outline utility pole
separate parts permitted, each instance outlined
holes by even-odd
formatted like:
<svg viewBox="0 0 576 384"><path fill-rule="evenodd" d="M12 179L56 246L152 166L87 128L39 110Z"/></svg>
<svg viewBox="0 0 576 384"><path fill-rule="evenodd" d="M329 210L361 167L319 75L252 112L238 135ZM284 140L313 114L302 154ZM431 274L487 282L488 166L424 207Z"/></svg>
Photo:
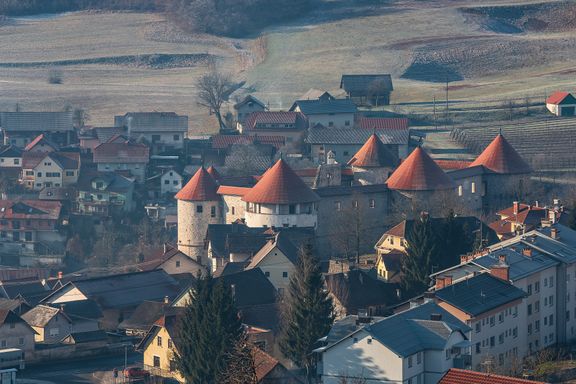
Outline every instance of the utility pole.
<svg viewBox="0 0 576 384"><path fill-rule="evenodd" d="M437 124L436 107L436 99L434 94L433 99L433 114L435 130L437 130Z"/></svg>
<svg viewBox="0 0 576 384"><path fill-rule="evenodd" d="M445 123L445 127L447 130L448 126L449 106L449 93L448 95L449 89L449 78L447 73L446 76L446 84L445 88L446 102L446 106Z"/></svg>

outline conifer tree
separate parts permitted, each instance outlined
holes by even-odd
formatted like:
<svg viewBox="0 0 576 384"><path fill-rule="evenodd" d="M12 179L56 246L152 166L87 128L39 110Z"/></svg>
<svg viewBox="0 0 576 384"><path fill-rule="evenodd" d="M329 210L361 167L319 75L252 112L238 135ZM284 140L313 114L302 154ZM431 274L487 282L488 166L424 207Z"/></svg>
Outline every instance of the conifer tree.
<svg viewBox="0 0 576 384"><path fill-rule="evenodd" d="M175 359L180 373L189 384L217 383L222 372L226 370L230 354L243 334L242 325L239 319L230 287L225 285L221 281L215 282L210 275L199 279L194 293L190 297L184 316L180 325L180 333L181 343Z"/></svg>
<svg viewBox="0 0 576 384"><path fill-rule="evenodd" d="M407 236L407 245L406 254L402 259L402 264L401 268L403 273L402 287L407 294L419 294L425 291L428 285L432 262L436 259L436 245L433 232L427 215L421 215L421 218L415 220L411 230Z"/></svg>
<svg viewBox="0 0 576 384"><path fill-rule="evenodd" d="M328 333L334 320L332 300L324 289L324 283L319 263L313 252L312 246L308 244L301 249L298 263L291 277L284 310L282 329L280 339L280 347L284 355L290 359L298 366L306 369L307 376L310 380L313 371L314 359L311 353L317 341Z"/></svg>

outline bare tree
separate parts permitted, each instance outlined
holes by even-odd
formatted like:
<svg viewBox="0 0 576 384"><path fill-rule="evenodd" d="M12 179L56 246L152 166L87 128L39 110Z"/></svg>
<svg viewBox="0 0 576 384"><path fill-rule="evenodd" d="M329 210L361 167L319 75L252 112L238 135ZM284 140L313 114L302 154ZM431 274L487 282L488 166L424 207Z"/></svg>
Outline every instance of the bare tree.
<svg viewBox="0 0 576 384"><path fill-rule="evenodd" d="M380 99L385 96L389 93L388 84L384 79L378 79L371 82L368 87L368 95L374 102L374 106L380 106ZM370 100L367 101L370 103Z"/></svg>
<svg viewBox="0 0 576 384"><path fill-rule="evenodd" d="M221 114L221 108L223 103L227 101L230 95L234 90L234 85L231 80L229 75L218 72L214 70L199 78L196 83L197 92L197 103L202 106L208 109L210 114L215 114L219 124L220 130L228 128Z"/></svg>

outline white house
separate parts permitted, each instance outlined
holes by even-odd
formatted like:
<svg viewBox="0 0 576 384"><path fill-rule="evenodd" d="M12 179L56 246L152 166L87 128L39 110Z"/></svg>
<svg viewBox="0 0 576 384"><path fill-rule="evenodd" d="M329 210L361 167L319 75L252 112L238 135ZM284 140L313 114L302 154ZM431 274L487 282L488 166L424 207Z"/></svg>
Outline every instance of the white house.
<svg viewBox="0 0 576 384"><path fill-rule="evenodd" d="M557 116L576 116L576 99L571 93L558 91L551 94L546 100L546 108L552 113Z"/></svg>
<svg viewBox="0 0 576 384"><path fill-rule="evenodd" d="M355 124L355 119L357 111L356 105L350 99L336 99L332 100L329 99L325 100L299 100L294 103L290 109L290 111L300 112L308 118L309 127L313 127L317 125L321 125L328 128L353 128Z"/></svg>
<svg viewBox="0 0 576 384"><path fill-rule="evenodd" d="M99 172L115 172L119 171L128 173L135 178L137 182L144 182L146 173L146 167L149 161L149 149L147 145L127 140L113 140L101 144L93 149L93 160L96 165Z"/></svg>
<svg viewBox="0 0 576 384"><path fill-rule="evenodd" d="M369 319L359 318L356 326L352 325L348 334L346 327L339 327L337 322L333 328L333 333L345 335L333 342L329 342L331 335L327 336L328 346L315 350L320 354L318 368L323 384L339 384L343 377L351 379L363 379L369 382L415 384L436 384L446 371L454 367L467 368L469 343L466 336L469 328L434 303L429 302L422 305L372 323Z"/></svg>
<svg viewBox="0 0 576 384"><path fill-rule="evenodd" d="M35 152L26 152L23 154L22 169L22 183L27 189L40 190L46 187L66 187L77 183L80 170L80 154L73 152L53 152L49 153Z"/></svg>
<svg viewBox="0 0 576 384"><path fill-rule="evenodd" d="M11 145L5 146L0 146L0 168L20 168L22 165L22 151L18 148Z"/></svg>
<svg viewBox="0 0 576 384"><path fill-rule="evenodd" d="M177 193L182 188L183 182L183 177L179 173L174 170L167 170L160 176L160 188L162 197L168 194L172 194L173 195Z"/></svg>

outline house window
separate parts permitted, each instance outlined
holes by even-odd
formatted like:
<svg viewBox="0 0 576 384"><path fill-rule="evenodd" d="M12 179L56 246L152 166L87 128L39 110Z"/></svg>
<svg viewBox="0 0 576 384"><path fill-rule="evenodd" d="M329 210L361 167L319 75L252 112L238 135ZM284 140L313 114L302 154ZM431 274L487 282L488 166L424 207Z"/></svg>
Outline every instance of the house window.
<svg viewBox="0 0 576 384"><path fill-rule="evenodd" d="M540 320L536 320L534 324L534 328L535 332L539 332L540 328Z"/></svg>
<svg viewBox="0 0 576 384"><path fill-rule="evenodd" d="M476 187L475 182L472 182L471 185L471 192L472 194L476 193Z"/></svg>
<svg viewBox="0 0 576 384"><path fill-rule="evenodd" d="M450 350L448 349L444 352L446 352L446 360L449 360L451 356L450 354Z"/></svg>
<svg viewBox="0 0 576 384"><path fill-rule="evenodd" d="M38 172L37 175L37 177L42 177L42 172Z"/></svg>
<svg viewBox="0 0 576 384"><path fill-rule="evenodd" d="M527 287L527 294L530 295L532 294L532 286L530 283Z"/></svg>
<svg viewBox="0 0 576 384"><path fill-rule="evenodd" d="M499 356L499 364L501 367L504 363L504 354L500 353Z"/></svg>
<svg viewBox="0 0 576 384"><path fill-rule="evenodd" d="M288 276L288 272L283 272L283 278L287 278Z"/></svg>
<svg viewBox="0 0 576 384"><path fill-rule="evenodd" d="M411 368L413 365L412 356L409 356L408 359L408 368Z"/></svg>
<svg viewBox="0 0 576 384"><path fill-rule="evenodd" d="M296 205L292 204L290 205L289 206L289 214L296 214Z"/></svg>
<svg viewBox="0 0 576 384"><path fill-rule="evenodd" d="M535 282L534 285L534 290L537 294L540 290L540 282Z"/></svg>
<svg viewBox="0 0 576 384"><path fill-rule="evenodd" d="M513 338L517 338L518 334L518 329L516 326L512 331Z"/></svg>
<svg viewBox="0 0 576 384"><path fill-rule="evenodd" d="M550 287L553 287L554 285L554 278L555 277L551 276L550 275L549 282Z"/></svg>
<svg viewBox="0 0 576 384"><path fill-rule="evenodd" d="M495 324L495 316L491 316L490 319L490 325L492 328Z"/></svg>
<svg viewBox="0 0 576 384"><path fill-rule="evenodd" d="M157 339L157 346L162 347L162 337L158 336Z"/></svg>
<svg viewBox="0 0 576 384"><path fill-rule="evenodd" d="M158 356L153 356L153 366L157 368L161 367L160 366L160 357Z"/></svg>
<svg viewBox="0 0 576 384"><path fill-rule="evenodd" d="M334 124L331 120L328 124L329 127L333 127L334 125Z"/></svg>
<svg viewBox="0 0 576 384"><path fill-rule="evenodd" d="M503 323L504 319L504 314L502 311L499 315L499 323Z"/></svg>
<svg viewBox="0 0 576 384"><path fill-rule="evenodd" d="M499 335L499 344L503 344L504 342L504 335L503 333Z"/></svg>
<svg viewBox="0 0 576 384"><path fill-rule="evenodd" d="M335 208L337 211L341 211L341 203L340 201L336 201L335 204Z"/></svg>
<svg viewBox="0 0 576 384"><path fill-rule="evenodd" d="M477 322L475 325L475 329L476 333L479 333L481 330L481 326L480 322Z"/></svg>
<svg viewBox="0 0 576 384"><path fill-rule="evenodd" d="M172 348L173 346L172 340L170 339L168 339L168 348Z"/></svg>
<svg viewBox="0 0 576 384"><path fill-rule="evenodd" d="M475 349L477 354L481 353L481 345L479 341L478 343L476 343Z"/></svg>
<svg viewBox="0 0 576 384"><path fill-rule="evenodd" d="M173 185L178 185L179 183L179 181L178 180L174 180L173 183Z"/></svg>
<svg viewBox="0 0 576 384"><path fill-rule="evenodd" d="M348 120L345 121L345 126L350 126L350 121Z"/></svg>
<svg viewBox="0 0 576 384"><path fill-rule="evenodd" d="M58 336L60 332L59 333L59 328L50 328L50 329L49 333L50 337L54 337Z"/></svg>
<svg viewBox="0 0 576 384"><path fill-rule="evenodd" d="M551 296L549 296L549 306L551 306L551 308L554 304L554 298L551 294Z"/></svg>
<svg viewBox="0 0 576 384"><path fill-rule="evenodd" d="M270 277L270 272L269 271L265 271L265 275L266 277Z"/></svg>
<svg viewBox="0 0 576 384"><path fill-rule="evenodd" d="M174 135L173 138L174 141L180 141L180 136L178 135Z"/></svg>
<svg viewBox="0 0 576 384"><path fill-rule="evenodd" d="M232 215L235 215L235 207L232 207L231 209Z"/></svg>
<svg viewBox="0 0 576 384"><path fill-rule="evenodd" d="M10 329L14 329L15 327L15 323L10 323Z"/></svg>
<svg viewBox="0 0 576 384"><path fill-rule="evenodd" d="M34 175L34 171L26 171L26 176L32 176Z"/></svg>
<svg viewBox="0 0 576 384"><path fill-rule="evenodd" d="M369 207L371 208L375 208L375 201L374 199L370 199L369 202Z"/></svg>
<svg viewBox="0 0 576 384"><path fill-rule="evenodd" d="M7 342L6 340L2 340L0 344L2 348L5 348L7 346Z"/></svg>
<svg viewBox="0 0 576 384"><path fill-rule="evenodd" d="M211 206L211 216L212 218L216 217L216 208L215 206Z"/></svg>
<svg viewBox="0 0 576 384"><path fill-rule="evenodd" d="M422 356L421 352L418 352L417 355L417 364L421 364Z"/></svg>
<svg viewBox="0 0 576 384"><path fill-rule="evenodd" d="M532 315L532 304L529 304L527 307L527 309L528 315Z"/></svg>
<svg viewBox="0 0 576 384"><path fill-rule="evenodd" d="M540 308L539 301L536 301L534 304L534 312L537 313L538 313Z"/></svg>
<svg viewBox="0 0 576 384"><path fill-rule="evenodd" d="M169 185L170 184L170 180L165 180L164 183L165 185Z"/></svg>
<svg viewBox="0 0 576 384"><path fill-rule="evenodd" d="M169 368L170 372L174 372L178 369L177 366L176 361L174 360L170 360L169 364Z"/></svg>
<svg viewBox="0 0 576 384"><path fill-rule="evenodd" d="M14 165L19 165L20 163L20 159L14 159L13 161Z"/></svg>
<svg viewBox="0 0 576 384"><path fill-rule="evenodd" d="M66 176L71 177L75 176L74 175L74 171L66 171Z"/></svg>
<svg viewBox="0 0 576 384"><path fill-rule="evenodd" d="M490 339L490 347L494 347L495 345L495 336L491 336Z"/></svg>
<svg viewBox="0 0 576 384"><path fill-rule="evenodd" d="M458 196L462 196L463 194L463 189L462 185L459 185L458 188Z"/></svg>
<svg viewBox="0 0 576 384"><path fill-rule="evenodd" d="M196 210L197 213L202 213L203 211L203 206L201 205L197 205Z"/></svg>
<svg viewBox="0 0 576 384"><path fill-rule="evenodd" d="M527 332L529 336L530 335L532 334L532 324L528 324L528 328Z"/></svg>
<svg viewBox="0 0 576 384"><path fill-rule="evenodd" d="M28 242L32 241L32 232L25 232L25 241L29 241Z"/></svg>
<svg viewBox="0 0 576 384"><path fill-rule="evenodd" d="M152 135L152 142L155 142L160 141L160 135Z"/></svg>
<svg viewBox="0 0 576 384"><path fill-rule="evenodd" d="M549 317L549 326L553 326L554 324L554 318L552 313Z"/></svg>
<svg viewBox="0 0 576 384"><path fill-rule="evenodd" d="M25 341L24 343L24 339L25 338L21 337L19 339L19 344L20 346L24 345Z"/></svg>
<svg viewBox="0 0 576 384"><path fill-rule="evenodd" d="M176 261L175 265L176 263L176 268L179 268L181 266L181 262L180 261ZM169 342L170 344L170 341Z"/></svg>

